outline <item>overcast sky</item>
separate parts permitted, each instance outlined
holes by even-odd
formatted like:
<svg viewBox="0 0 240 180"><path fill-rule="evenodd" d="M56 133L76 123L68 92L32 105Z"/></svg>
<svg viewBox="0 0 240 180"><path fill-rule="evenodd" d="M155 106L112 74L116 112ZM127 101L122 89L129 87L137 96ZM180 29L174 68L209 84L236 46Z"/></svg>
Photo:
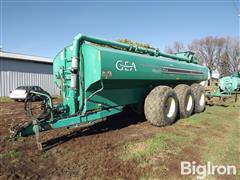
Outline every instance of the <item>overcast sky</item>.
<svg viewBox="0 0 240 180"><path fill-rule="evenodd" d="M201 38L207 36L226 36L239 37L239 20L238 11L239 1L235 0L215 1L208 0L196 1L138 1L67 1L39 0L21 1L1 0L1 42L0 44L5 51L33 55L49 57L53 58L63 47L71 43L74 36L79 33L90 35L112 40L123 38L127 38L136 41L149 43L163 51L167 45L171 45L175 41L181 41L186 44L191 42L192 40Z"/></svg>

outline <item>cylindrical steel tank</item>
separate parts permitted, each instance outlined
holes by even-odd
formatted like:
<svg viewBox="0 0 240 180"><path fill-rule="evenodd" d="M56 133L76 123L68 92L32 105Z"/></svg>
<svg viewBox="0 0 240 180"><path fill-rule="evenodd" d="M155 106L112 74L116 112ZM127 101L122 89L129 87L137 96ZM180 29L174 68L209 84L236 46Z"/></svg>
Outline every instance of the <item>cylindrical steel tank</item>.
<svg viewBox="0 0 240 180"><path fill-rule="evenodd" d="M64 97L64 103L71 107L73 113L79 109L83 103L87 106L85 110L97 109L100 106L112 106L132 104L144 101L146 94L154 87L158 85L166 85L172 87L174 87L179 84L188 84L188 85L208 79L208 68L200 65L196 64L196 58L192 52L181 53L174 55L166 54L156 50L134 47L126 44L79 35L78 39L80 39L78 42L63 49L54 59L54 75L56 84L59 86ZM79 102L77 107L73 108L74 101L72 100L73 92L75 92ZM73 57L75 61L78 56L79 64L76 72L72 67ZM76 73L78 74L77 84L76 85L76 89L73 89L71 83Z"/></svg>

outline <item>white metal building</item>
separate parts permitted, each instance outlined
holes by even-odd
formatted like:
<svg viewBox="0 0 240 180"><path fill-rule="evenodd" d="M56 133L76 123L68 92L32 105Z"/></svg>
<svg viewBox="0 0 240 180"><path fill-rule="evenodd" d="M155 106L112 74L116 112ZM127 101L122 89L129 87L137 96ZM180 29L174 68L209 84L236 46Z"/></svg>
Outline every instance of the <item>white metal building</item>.
<svg viewBox="0 0 240 180"><path fill-rule="evenodd" d="M48 58L42 57L32 56L19 54L0 51L0 96L9 96L10 91L21 85L37 85L41 87L52 95L59 95L59 90L55 84L53 79L52 60Z"/></svg>

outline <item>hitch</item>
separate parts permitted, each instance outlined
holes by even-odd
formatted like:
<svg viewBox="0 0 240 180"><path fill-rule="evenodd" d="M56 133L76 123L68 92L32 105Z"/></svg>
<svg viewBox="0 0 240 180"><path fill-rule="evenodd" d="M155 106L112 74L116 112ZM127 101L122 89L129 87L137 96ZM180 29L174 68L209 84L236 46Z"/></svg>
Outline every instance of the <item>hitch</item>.
<svg viewBox="0 0 240 180"><path fill-rule="evenodd" d="M30 121L31 122L20 123L16 125L14 125L14 121L15 123L14 119L9 129L10 135L11 133L10 138L15 138L19 136L24 136L25 134L26 133L22 134L23 130L28 129L29 129L30 126L32 126L32 122Z"/></svg>
<svg viewBox="0 0 240 180"><path fill-rule="evenodd" d="M45 93L34 92L30 91L28 96L25 102L25 111L32 121L24 123L15 125L15 126L11 125L10 132L12 134L11 137L14 138L20 136L27 137L25 136L35 135L36 141L37 146L39 150L43 150L43 147L40 136L40 132L64 127L87 127L99 122L103 121L108 116L121 112L124 106L116 106L100 108L94 111L89 111L86 113L81 115L76 113L74 114L70 114L68 105L64 104L59 104L53 107L52 99L49 94ZM36 97L40 98L42 100L35 103Z"/></svg>
<svg viewBox="0 0 240 180"><path fill-rule="evenodd" d="M35 134L36 139L36 143L39 150L42 151L42 144L40 140L40 128L38 119L32 119L32 121L24 123L21 123L14 126L12 124L11 127L9 129L11 135L10 136L11 139L14 139L19 136L28 136L34 134Z"/></svg>
<svg viewBox="0 0 240 180"><path fill-rule="evenodd" d="M11 127L9 129L11 136L10 134L10 139L14 139L20 136L24 136L22 137L33 135L31 134L35 134L36 139L36 143L39 150L42 151L42 143L40 141L40 136L39 131L40 133L39 126L39 121L37 119L33 119L32 121L24 123L20 123L14 126L12 124Z"/></svg>
<svg viewBox="0 0 240 180"><path fill-rule="evenodd" d="M11 133L10 138L15 138L19 136L29 136L35 134L37 146L39 150L42 150L42 144L40 141L40 131L48 129L47 127L43 128L39 125L48 119L53 119L52 110L53 105L51 96L46 92L41 93L39 92L30 91L27 96L26 100L25 101L25 109L27 116L31 118L31 121L14 125L14 119L13 121L10 128L9 127L10 135ZM35 105L34 102L38 102ZM38 99L40 101L35 101Z"/></svg>

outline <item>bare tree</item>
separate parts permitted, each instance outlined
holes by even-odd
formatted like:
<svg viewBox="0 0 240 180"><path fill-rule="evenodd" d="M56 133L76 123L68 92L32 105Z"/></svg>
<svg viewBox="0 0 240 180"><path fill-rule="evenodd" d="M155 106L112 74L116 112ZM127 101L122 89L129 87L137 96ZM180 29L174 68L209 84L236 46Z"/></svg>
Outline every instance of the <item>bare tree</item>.
<svg viewBox="0 0 240 180"><path fill-rule="evenodd" d="M222 46L221 44L221 47L223 47L222 51L220 54L220 58L217 65L217 69L221 76L226 76L232 74L232 73L240 71L240 53L239 40L236 38L227 37L223 39L224 45Z"/></svg>
<svg viewBox="0 0 240 180"><path fill-rule="evenodd" d="M208 67L209 68L210 76L212 77L213 70L214 71L219 69L218 66L221 59L224 48L225 43L225 39L223 38L219 38L210 36L199 40L195 40L189 45L189 49L195 52L199 63Z"/></svg>
<svg viewBox="0 0 240 180"><path fill-rule="evenodd" d="M185 48L183 43L179 41L175 41L173 45L174 46L168 46L165 48L165 52L172 54L179 53L177 52L185 51Z"/></svg>
<svg viewBox="0 0 240 180"><path fill-rule="evenodd" d="M221 76L225 76L233 73L234 72L239 72L240 70L240 43L239 39L235 38L225 37L215 37L209 36L204 38L197 40L192 41L192 43L186 47L181 42L177 42L177 41L172 45L174 46L168 46L165 50L166 52L171 53L176 53L180 51L190 50L191 51L195 52L198 62L198 63L206 66L209 68L210 76L211 78L213 73L216 69L220 74Z"/></svg>
<svg viewBox="0 0 240 180"><path fill-rule="evenodd" d="M230 67L229 69L230 73L239 72L240 72L240 43L239 39L235 38L227 38L227 42L228 46L227 47L227 51L229 58L230 63Z"/></svg>
<svg viewBox="0 0 240 180"><path fill-rule="evenodd" d="M182 51L184 51L185 48L182 42L178 41L177 40L174 44L174 51L175 49L176 53Z"/></svg>

